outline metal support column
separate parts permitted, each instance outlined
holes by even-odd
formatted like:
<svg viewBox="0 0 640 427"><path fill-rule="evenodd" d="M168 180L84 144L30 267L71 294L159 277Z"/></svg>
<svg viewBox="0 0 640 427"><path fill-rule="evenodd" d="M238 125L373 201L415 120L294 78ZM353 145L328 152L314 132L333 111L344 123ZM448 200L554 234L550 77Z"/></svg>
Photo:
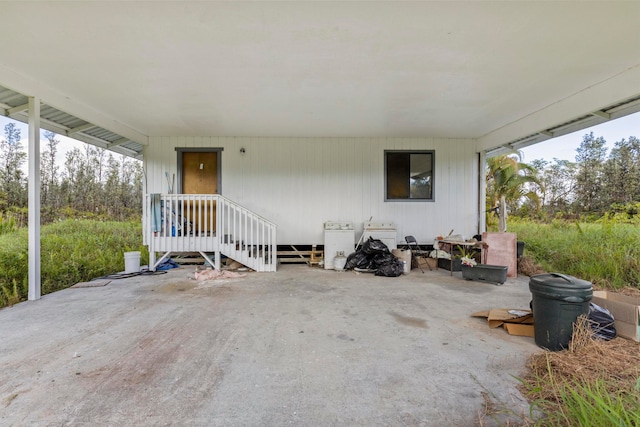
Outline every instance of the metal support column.
<svg viewBox="0 0 640 427"><path fill-rule="evenodd" d="M41 215L40 210L40 105L40 99L36 97L28 97L28 132L29 136L28 147L28 266L28 300L38 300L41 296L41 270L40 219Z"/></svg>

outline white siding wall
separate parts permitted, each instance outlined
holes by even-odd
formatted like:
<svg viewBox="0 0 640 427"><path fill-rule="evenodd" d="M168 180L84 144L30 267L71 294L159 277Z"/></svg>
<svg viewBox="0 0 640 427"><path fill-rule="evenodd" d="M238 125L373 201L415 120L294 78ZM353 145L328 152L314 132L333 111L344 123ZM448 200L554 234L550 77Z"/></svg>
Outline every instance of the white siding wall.
<svg viewBox="0 0 640 427"><path fill-rule="evenodd" d="M475 150L475 141L462 139L400 138L278 138L241 137L152 137L143 154L147 180L147 193L167 193L166 172L177 173L176 147L222 147L222 167L221 194L243 205L278 224L278 244L323 244L323 223L328 220L342 220L355 222L357 240L361 235L363 223L373 216L373 221L393 221L398 229L398 240L402 243L405 235L412 234L422 243L430 243L439 234L446 234L452 229L468 238L477 233L478 213L478 157ZM384 202L384 150L428 150L435 149L435 202ZM246 151L245 155L240 153L242 146Z"/></svg>

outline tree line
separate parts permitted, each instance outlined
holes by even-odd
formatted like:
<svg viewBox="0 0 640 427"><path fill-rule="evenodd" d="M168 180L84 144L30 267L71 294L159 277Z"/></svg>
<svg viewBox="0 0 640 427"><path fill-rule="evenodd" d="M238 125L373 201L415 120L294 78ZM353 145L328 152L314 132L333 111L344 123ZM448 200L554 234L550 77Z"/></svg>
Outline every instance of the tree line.
<svg viewBox="0 0 640 427"><path fill-rule="evenodd" d="M526 164L517 153L490 158L487 162L487 213L499 218L500 229L506 229L506 216L510 215L547 220L560 217L574 219L587 217L596 218L606 214L613 215L620 214L632 218L640 214L640 140L633 136L616 142L609 153L606 140L591 133L584 135L574 162L556 159L551 161L539 159ZM138 219L141 215L143 170L141 162L88 144L83 149L75 148L67 153L62 169L58 165L58 146L60 142L54 132L45 131L40 163L42 220L45 224L61 217L88 217L121 220ZM27 155L21 143L21 132L13 122L4 127L4 137L0 141L0 213L13 212L25 223L27 215L27 176L25 170Z"/></svg>
<svg viewBox="0 0 640 427"><path fill-rule="evenodd" d="M83 217L118 220L139 219L142 211L142 187L143 171L141 162L122 155L115 155L105 149L85 144L84 149L76 148L66 153L63 168L58 166L58 147L60 142L54 132L45 131L40 160L41 186L41 216L43 224L64 217ZM27 155L21 142L21 131L12 122L4 127L4 137L0 141L0 212L9 212L17 216L22 224L26 222L28 198L27 191L27 175L25 171Z"/></svg>
<svg viewBox="0 0 640 427"><path fill-rule="evenodd" d="M502 222L509 215L547 220L555 218L576 219L594 219L607 215L611 216L616 215L633 219L640 213L640 140L634 136L615 142L609 153L606 140L602 137L596 137L592 132L584 135L581 143L576 152L575 162L556 159L549 161L540 159L527 163L520 162L521 158L517 153L508 155L498 156L487 161L487 213L495 212Z"/></svg>

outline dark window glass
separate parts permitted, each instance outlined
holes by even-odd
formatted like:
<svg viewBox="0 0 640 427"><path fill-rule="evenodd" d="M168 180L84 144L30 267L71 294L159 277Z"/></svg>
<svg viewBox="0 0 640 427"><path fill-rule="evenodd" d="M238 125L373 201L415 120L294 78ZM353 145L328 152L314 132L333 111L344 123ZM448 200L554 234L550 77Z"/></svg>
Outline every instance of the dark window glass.
<svg viewBox="0 0 640 427"><path fill-rule="evenodd" d="M417 152L403 151L386 151L385 158L386 200L433 200L434 151L421 151Z"/></svg>

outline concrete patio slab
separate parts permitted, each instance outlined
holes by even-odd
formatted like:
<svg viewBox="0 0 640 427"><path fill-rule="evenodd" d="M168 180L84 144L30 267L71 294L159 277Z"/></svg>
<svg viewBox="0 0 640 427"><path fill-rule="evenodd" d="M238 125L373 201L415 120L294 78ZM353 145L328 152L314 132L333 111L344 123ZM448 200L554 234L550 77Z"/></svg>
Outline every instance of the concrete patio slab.
<svg viewBox="0 0 640 427"><path fill-rule="evenodd" d="M352 426L395 425L453 426L494 425L528 412L528 404L517 390L515 377L522 374L527 356L540 350L531 338L511 336L501 329L489 329L485 319L469 317L472 312L498 307L529 308L528 278L510 279L502 286L466 281L443 270L422 273L414 269L409 275L393 278L289 265L274 273L248 273L246 277L198 283L188 279L194 268L182 267L163 275L114 280L106 286L68 289L0 311L0 425L266 425ZM504 413L482 417L486 396L490 397Z"/></svg>

